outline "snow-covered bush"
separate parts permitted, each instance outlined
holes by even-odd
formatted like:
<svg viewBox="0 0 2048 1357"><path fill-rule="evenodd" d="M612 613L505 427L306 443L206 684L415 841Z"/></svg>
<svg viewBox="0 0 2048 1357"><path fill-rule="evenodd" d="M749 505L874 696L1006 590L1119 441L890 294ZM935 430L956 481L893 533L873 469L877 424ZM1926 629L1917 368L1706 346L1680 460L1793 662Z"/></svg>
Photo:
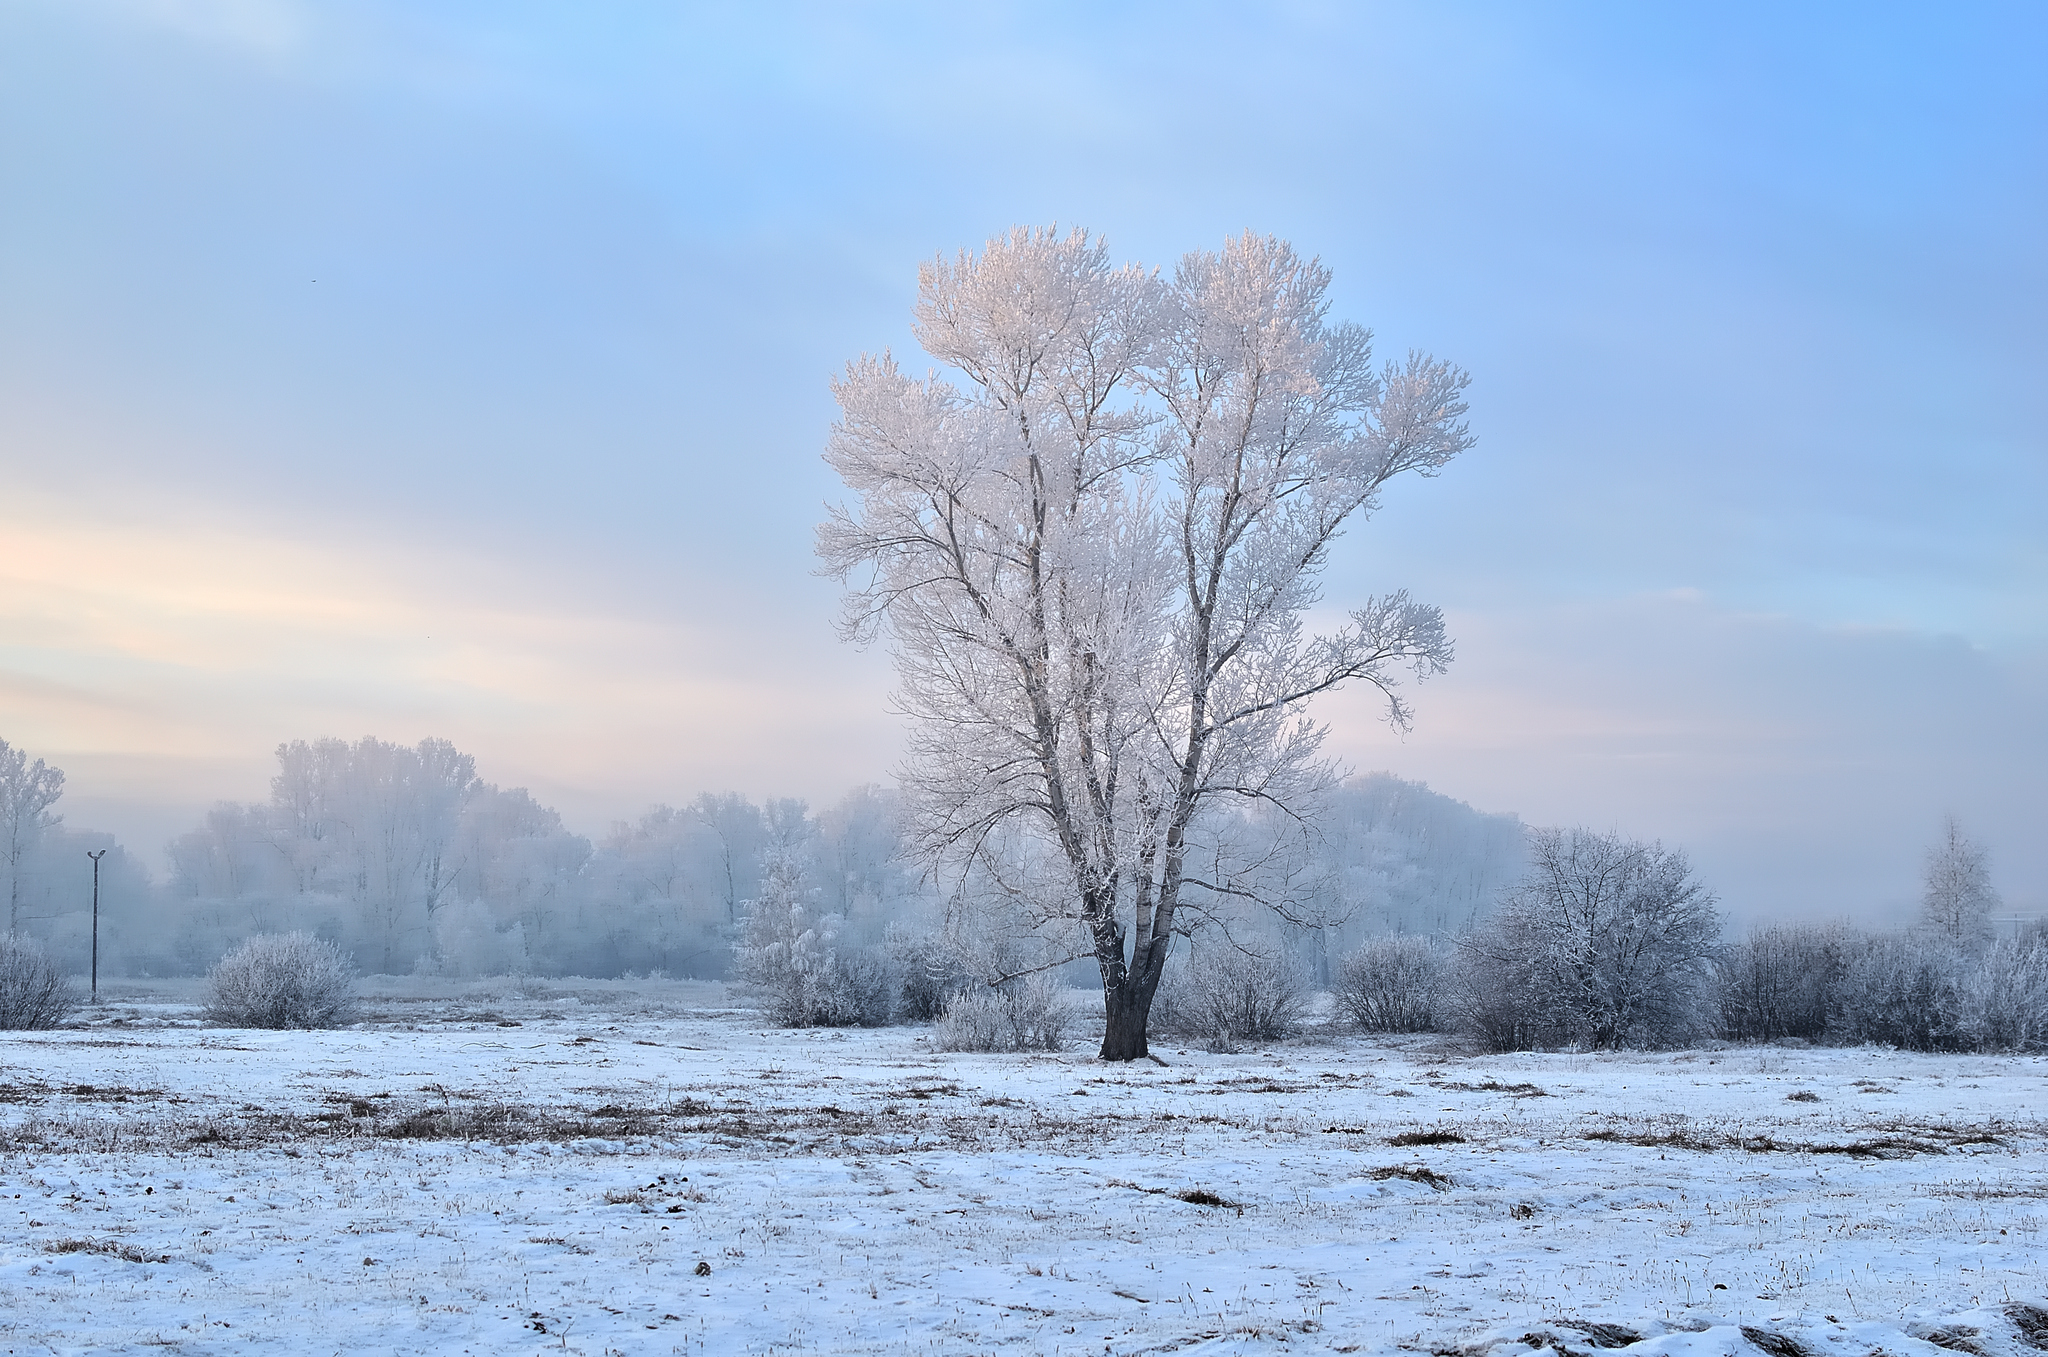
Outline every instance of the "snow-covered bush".
<svg viewBox="0 0 2048 1357"><path fill-rule="evenodd" d="M1859 933L1837 925L1788 925L1757 929L1748 939L1724 949L1717 961L1719 1031L1725 1036L1748 1041L1795 1037L1844 1044L1868 1043L1921 1051L2024 1050L2048 1044L2048 931L1987 943L1973 933L1959 939L1940 927Z"/></svg>
<svg viewBox="0 0 2048 1357"><path fill-rule="evenodd" d="M808 907L802 866L793 852L771 854L759 897L752 903L734 960L740 978L761 990L773 1021L791 1027L881 1026L890 1022L895 1008L896 969L881 949L845 947L838 944L836 916L818 916Z"/></svg>
<svg viewBox="0 0 2048 1357"><path fill-rule="evenodd" d="M1839 987L1829 1027L1829 1039L1849 1044L1869 1043L1925 1052L1968 1050L1976 1045L1967 1027L1970 960L1960 949L1930 931L1875 933L1861 938L1850 954Z"/></svg>
<svg viewBox="0 0 2048 1357"><path fill-rule="evenodd" d="M838 951L821 992L820 1015L821 1025L874 1027L886 1025L894 1020L899 979L897 970L883 948L845 948Z"/></svg>
<svg viewBox="0 0 2048 1357"><path fill-rule="evenodd" d="M38 943L22 934L0 935L0 1030L41 1030L55 1027L80 1004L74 986L58 969Z"/></svg>
<svg viewBox="0 0 2048 1357"><path fill-rule="evenodd" d="M1066 1042L1071 1017L1058 987L1048 974L1017 978L997 986L979 986L956 992L948 999L937 1023L936 1041L940 1049L956 1051L999 1051L1060 1050Z"/></svg>
<svg viewBox="0 0 2048 1357"><path fill-rule="evenodd" d="M1526 937L1517 920L1497 918L1457 940L1456 951L1441 980L1437 1000L1439 1021L1490 1053L1523 1050L1561 1042L1561 1032L1551 1004L1545 1001L1543 978L1532 949L1539 940Z"/></svg>
<svg viewBox="0 0 2048 1357"><path fill-rule="evenodd" d="M1492 917L1459 940L1459 954L1448 1006L1454 1023L1469 1036L1493 1050L1566 1045L1602 1049L1680 1045L1708 1031L1709 969L1721 926L1711 893L1692 878L1683 853L1582 829L1552 830L1531 834L1529 870Z"/></svg>
<svg viewBox="0 0 2048 1357"><path fill-rule="evenodd" d="M907 1022L926 1022L939 1019L951 999L973 983L954 948L937 932L894 923L887 929L886 948L900 979L898 1017Z"/></svg>
<svg viewBox="0 0 2048 1357"><path fill-rule="evenodd" d="M2028 935L1996 941L1980 958L1965 1002L1965 1026L1979 1048L2005 1050L2037 1050L2048 1045L2048 933L2038 928Z"/></svg>
<svg viewBox="0 0 2048 1357"><path fill-rule="evenodd" d="M742 957L739 968L741 978L763 990L770 1016L780 1025L792 1027L886 1026L895 1015L896 972L885 953L873 948L835 948L831 937L807 929L789 947Z"/></svg>
<svg viewBox="0 0 2048 1357"><path fill-rule="evenodd" d="M1185 976L1187 965L1183 944L1166 961L1148 1013L1148 1030L1155 1034L1188 1037L1203 1035L1190 1007L1190 995Z"/></svg>
<svg viewBox="0 0 2048 1357"><path fill-rule="evenodd" d="M1443 958L1430 938L1413 935L1389 935L1370 940L1340 960L1333 993L1339 1011L1364 1031L1407 1033L1434 1030Z"/></svg>
<svg viewBox="0 0 2048 1357"><path fill-rule="evenodd" d="M205 1012L210 1020L229 1026L275 1029L315 1029L339 1027L355 1019L355 966L334 946L305 932L254 935L219 960L209 972L210 1001Z"/></svg>
<svg viewBox="0 0 2048 1357"><path fill-rule="evenodd" d="M1772 1040L1791 1037L1820 1042L1827 1037L1847 964L1858 943L1854 936L1839 925L1792 924L1758 927L1746 939L1723 948L1715 962L1717 989L1716 1017L1720 1035L1735 1040Z"/></svg>
<svg viewBox="0 0 2048 1357"><path fill-rule="evenodd" d="M1887 1045L1917 1051L2025 1050L2048 1044L2048 940L2041 932L1987 944L1979 937L1966 937L1960 943L1938 929L1921 929L1869 935L1859 940L1841 981L1829 1031L1831 1041Z"/></svg>
<svg viewBox="0 0 2048 1357"><path fill-rule="evenodd" d="M1155 996L1153 1024L1158 1030L1205 1038L1217 1049L1230 1050L1236 1041L1280 1039L1293 1033L1303 1017L1311 994L1307 969L1296 957L1277 945L1249 949L1218 938L1201 948L1182 968L1170 968L1159 987L1165 1002Z"/></svg>

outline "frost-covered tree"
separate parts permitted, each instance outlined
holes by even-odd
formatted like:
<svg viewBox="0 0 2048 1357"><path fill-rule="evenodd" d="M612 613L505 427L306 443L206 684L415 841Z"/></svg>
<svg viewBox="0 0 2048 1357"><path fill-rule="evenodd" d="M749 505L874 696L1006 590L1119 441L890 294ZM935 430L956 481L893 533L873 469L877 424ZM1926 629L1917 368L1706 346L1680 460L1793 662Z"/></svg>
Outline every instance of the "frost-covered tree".
<svg viewBox="0 0 2048 1357"><path fill-rule="evenodd" d="M691 809L658 804L634 822L618 822L592 861L591 893L620 937L623 964L632 969L656 969L673 974L721 977L734 944L739 901L756 893L758 868L750 860L736 866L730 840ZM758 810L748 805L748 823L758 826Z"/></svg>
<svg viewBox="0 0 2048 1357"><path fill-rule="evenodd" d="M1301 626L1332 544L1345 525L1370 514L1381 486L1405 470L1429 475L1468 445L1460 370L1417 355L1375 371L1366 330L1327 319L1328 272L1281 242L1248 234L1184 258L1169 278L1112 263L1087 233L1017 230L971 255L923 267L914 321L918 342L960 379L908 377L889 356L860 358L834 387L841 411L826 456L857 498L819 531L826 568L850 585L844 631L858 641L890 632L912 739L903 785L912 842L931 861L979 865L1045 920L1076 924L1101 973L1106 1018L1103 1059L1145 1056L1147 1016L1173 936L1211 903L1257 897L1286 910L1292 902L1264 891L1262 870L1302 850L1300 836L1241 856L1204 847L1249 804L1279 808L1271 824L1305 825L1334 777L1304 705L1351 679L1378 685L1397 725L1409 714L1393 690L1399 666L1439 672L1451 657L1439 613L1398 593L1365 602L1338 631L1317 637ZM1041 840L1058 869L1048 877L1012 877L986 850L1013 831Z"/></svg>
<svg viewBox="0 0 2048 1357"><path fill-rule="evenodd" d="M25 885L25 867L47 831L59 821L47 809L62 796L64 774L38 758L30 762L25 752L0 739L0 863L8 873L8 933L19 933Z"/></svg>
<svg viewBox="0 0 2048 1357"><path fill-rule="evenodd" d="M438 954L449 971L491 973L527 970L533 958L562 949L573 931L585 883L583 871L593 852L589 840L566 829L558 812L537 802L525 787L504 789L480 782L469 794L457 823L453 854L443 853L454 872L430 916Z"/></svg>
<svg viewBox="0 0 2048 1357"><path fill-rule="evenodd" d="M217 804L200 827L173 842L171 890L183 928L171 949L184 966L204 968L242 936L304 929L346 944L360 961L383 972L448 963L457 972L527 955L572 933L591 845L521 788L502 789L480 780L471 756L436 738L409 747L369 738L280 744L270 800L258 805ZM463 938L476 940L476 956L447 958L444 948ZM443 917L459 903L461 919Z"/></svg>
<svg viewBox="0 0 2048 1357"><path fill-rule="evenodd" d="M1693 878L1683 853L1583 829L1543 829L1531 834L1529 873L1506 894L1496 913L1459 940L1459 971L1451 998L1454 1014L1466 1030L1497 1049L1571 1044L1599 1048L1673 1045L1699 1033L1707 1023L1706 986L1722 925L1711 893Z"/></svg>
<svg viewBox="0 0 2048 1357"><path fill-rule="evenodd" d="M748 886L756 879L750 874L757 870L769 836L762 812L747 799L734 793L719 795L701 794L686 812L692 820L710 832L717 846L716 862L728 924L738 925L742 902L751 896Z"/></svg>
<svg viewBox="0 0 2048 1357"><path fill-rule="evenodd" d="M330 889L350 897L369 925L380 971L396 970L404 940L430 937L436 911L449 899L462 863L458 849L462 815L481 785L472 759L445 740L427 739L412 748L367 737L352 746L341 740L295 741L278 747L280 773L273 779L272 820L301 871L302 889Z"/></svg>
<svg viewBox="0 0 2048 1357"><path fill-rule="evenodd" d="M1927 854L1922 902L1924 921L1929 928L1953 944L1971 946L1990 941L1992 930L1990 919L1999 899L1989 877L1987 851L1968 837L1954 815L1944 819L1942 838Z"/></svg>
<svg viewBox="0 0 2048 1357"><path fill-rule="evenodd" d="M885 929L892 916L917 889L915 875L900 850L900 799L893 792L868 784L851 791L817 816L814 842L815 876L828 907L848 918Z"/></svg>

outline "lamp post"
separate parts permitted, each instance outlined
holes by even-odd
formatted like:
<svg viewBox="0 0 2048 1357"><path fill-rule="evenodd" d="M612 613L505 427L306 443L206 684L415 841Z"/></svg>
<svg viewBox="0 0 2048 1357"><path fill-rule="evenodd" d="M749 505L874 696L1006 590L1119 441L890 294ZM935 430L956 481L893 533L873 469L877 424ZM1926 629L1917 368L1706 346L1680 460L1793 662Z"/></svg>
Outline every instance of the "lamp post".
<svg viewBox="0 0 2048 1357"><path fill-rule="evenodd" d="M87 850L93 864L91 978L91 997L93 1003L97 1004L97 980L100 861L108 850Z"/></svg>

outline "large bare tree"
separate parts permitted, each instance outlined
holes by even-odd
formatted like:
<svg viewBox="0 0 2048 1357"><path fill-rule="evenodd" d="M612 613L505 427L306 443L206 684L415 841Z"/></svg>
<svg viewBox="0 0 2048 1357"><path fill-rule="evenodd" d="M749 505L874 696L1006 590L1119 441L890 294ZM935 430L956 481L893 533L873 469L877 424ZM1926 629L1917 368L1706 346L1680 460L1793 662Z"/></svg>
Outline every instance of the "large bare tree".
<svg viewBox="0 0 2048 1357"><path fill-rule="evenodd" d="M858 641L890 632L911 732L904 781L912 833L933 861L976 864L982 881L1050 918L1074 921L1101 971L1106 1019L1103 1059L1146 1056L1146 1020L1173 935L1222 900L1262 897L1254 874L1232 864L1222 831L1247 807L1265 806L1264 824L1306 826L1334 775L1305 704L1352 679L1378 686L1397 725L1409 717L1394 688L1399 667L1439 673L1451 656L1438 611L1398 593L1364 602L1336 632L1309 636L1301 625L1332 544L1346 524L1369 515L1381 486L1406 470L1429 475L1469 444L1459 369L1418 356L1374 370L1367 331L1327 320L1328 272L1277 240L1248 234L1183 259L1170 278L1110 263L1101 241L1022 228L972 254L923 267L915 316L918 342L963 380L907 377L889 356L860 358L834 387L841 409L826 455L857 498L820 528L820 556L849 587L844 631ZM1051 883L1031 880L1028 864L1051 861Z"/></svg>

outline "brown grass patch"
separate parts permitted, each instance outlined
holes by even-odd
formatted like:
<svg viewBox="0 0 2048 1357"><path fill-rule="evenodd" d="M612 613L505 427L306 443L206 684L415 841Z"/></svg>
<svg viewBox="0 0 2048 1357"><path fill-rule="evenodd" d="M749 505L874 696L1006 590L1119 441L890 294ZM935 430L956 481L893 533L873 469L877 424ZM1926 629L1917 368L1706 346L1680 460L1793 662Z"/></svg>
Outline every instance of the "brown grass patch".
<svg viewBox="0 0 2048 1357"><path fill-rule="evenodd" d="M2004 1307L2004 1313L2014 1326L2018 1340L2038 1350L2048 1351L2048 1309L2028 1303L2013 1303Z"/></svg>
<svg viewBox="0 0 2048 1357"><path fill-rule="evenodd" d="M1400 1133L1388 1138L1388 1144L1397 1147L1428 1146L1466 1143L1466 1138L1460 1134L1449 1130L1419 1130Z"/></svg>
<svg viewBox="0 0 2048 1357"><path fill-rule="evenodd" d="M88 1253L118 1258L131 1263L146 1264L167 1263L171 1261L167 1254L153 1253L131 1244L110 1239L69 1238L45 1243L42 1247L44 1252L54 1254Z"/></svg>

